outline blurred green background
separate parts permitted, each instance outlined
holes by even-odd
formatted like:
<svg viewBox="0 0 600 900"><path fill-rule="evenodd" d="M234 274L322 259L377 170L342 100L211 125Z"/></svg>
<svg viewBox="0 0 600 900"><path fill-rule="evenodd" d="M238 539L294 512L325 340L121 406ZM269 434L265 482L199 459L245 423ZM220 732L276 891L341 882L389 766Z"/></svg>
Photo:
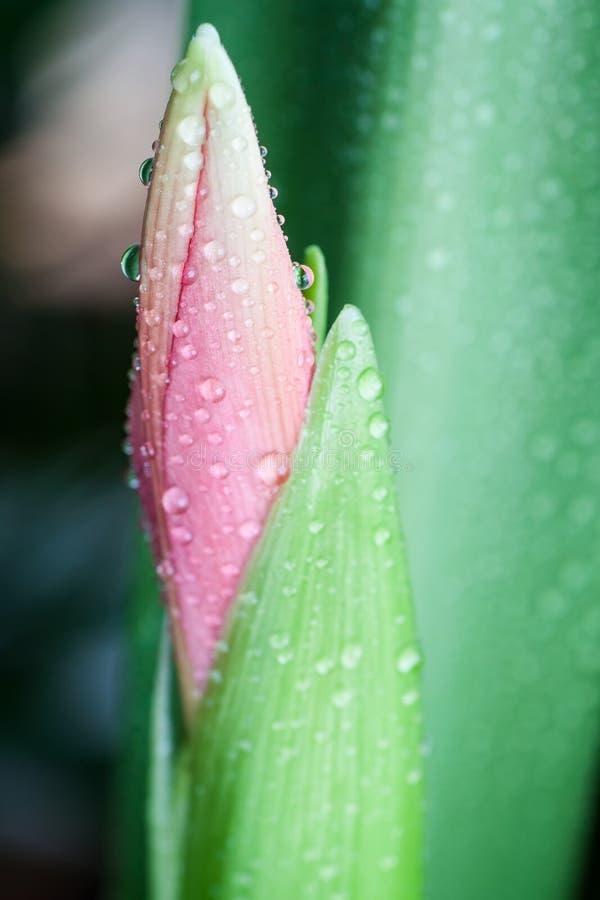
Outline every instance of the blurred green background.
<svg viewBox="0 0 600 900"><path fill-rule="evenodd" d="M355 301L369 318L388 383L387 407L394 420L393 442L408 463L400 477L405 529L426 658L425 699L429 742L429 874L431 900L552 900L599 896L596 768L600 685L598 454L600 147L600 11L594 0L405 0L197 1L191 18L215 22L240 71L269 159L294 257L311 241L321 243L329 262L333 308ZM184 11L166 0L78 3L3 0L1 13L0 238L3 302L1 385L5 415L1 495L3 540L2 716L0 750L0 881L8 900L107 896L114 832L114 772L122 720L125 603L129 589L133 508L120 447L133 331L132 290L117 271L120 252L138 236L145 193L135 173L155 137L184 30Z"/></svg>

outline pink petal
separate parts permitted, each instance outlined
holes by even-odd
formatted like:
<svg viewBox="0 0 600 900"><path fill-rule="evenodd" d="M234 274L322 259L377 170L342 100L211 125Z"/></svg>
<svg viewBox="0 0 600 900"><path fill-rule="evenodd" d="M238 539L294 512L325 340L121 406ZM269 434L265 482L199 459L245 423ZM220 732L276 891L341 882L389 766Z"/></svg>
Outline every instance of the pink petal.
<svg viewBox="0 0 600 900"><path fill-rule="evenodd" d="M142 244L140 299L138 326L141 367L138 401L132 403L131 414L143 420L131 428L146 515L152 526L180 656L191 670L198 690L204 685L226 612L239 587L243 570L281 483L286 479L302 419L314 365L310 326L302 295L296 286L289 254L273 207L250 112L234 70L212 26L201 26L174 75L174 87L160 139L147 205ZM144 488L143 467L151 480L151 500Z"/></svg>

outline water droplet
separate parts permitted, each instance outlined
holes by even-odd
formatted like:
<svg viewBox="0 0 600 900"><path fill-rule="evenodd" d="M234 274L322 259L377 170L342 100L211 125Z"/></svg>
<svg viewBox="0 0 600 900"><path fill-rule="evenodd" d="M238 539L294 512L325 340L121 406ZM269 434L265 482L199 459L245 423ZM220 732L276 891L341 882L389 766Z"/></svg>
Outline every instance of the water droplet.
<svg viewBox="0 0 600 900"><path fill-rule="evenodd" d="M265 159L268 154L268 150L267 149L264 145L261 145L259 149L260 149L260 154L263 159Z"/></svg>
<svg viewBox="0 0 600 900"><path fill-rule="evenodd" d="M195 150L186 154L183 158L183 164L186 169L195 174L201 170L203 163L203 154ZM187 209L187 203L184 202L180 208L184 210Z"/></svg>
<svg viewBox="0 0 600 900"><path fill-rule="evenodd" d="M315 671L320 675L325 675L329 673L334 667L334 661L331 659L326 657L317 661L315 665Z"/></svg>
<svg viewBox="0 0 600 900"><path fill-rule="evenodd" d="M251 240L255 242L261 242L264 238L264 233L261 229L257 228L250 231L250 236Z"/></svg>
<svg viewBox="0 0 600 900"><path fill-rule="evenodd" d="M237 136L232 139L231 143L234 150L238 152L243 152L247 147L247 143L246 139L240 136Z"/></svg>
<svg viewBox="0 0 600 900"><path fill-rule="evenodd" d="M209 421L211 417L210 412L202 407L197 409L194 413L194 417L196 421L203 424Z"/></svg>
<svg viewBox="0 0 600 900"><path fill-rule="evenodd" d="M192 344L186 344L180 349L180 354L183 359L189 360L193 359L197 356L197 352Z"/></svg>
<svg viewBox="0 0 600 900"><path fill-rule="evenodd" d="M373 498L378 502L382 501L388 496L389 490L384 486L379 486L374 489L373 494Z"/></svg>
<svg viewBox="0 0 600 900"><path fill-rule="evenodd" d="M324 527L324 522L316 520L309 523L308 529L311 534L317 534L322 531Z"/></svg>
<svg viewBox="0 0 600 900"><path fill-rule="evenodd" d="M340 708L344 708L348 706L351 702L354 696L352 691L346 690L342 690L335 693L332 697L332 702L335 707Z"/></svg>
<svg viewBox="0 0 600 900"><path fill-rule="evenodd" d="M172 327L173 334L177 337L183 337L189 334L190 330L188 325L182 320L176 320Z"/></svg>
<svg viewBox="0 0 600 900"><path fill-rule="evenodd" d="M162 496L162 505L164 510L169 514L176 514L185 512L189 508L190 500L188 494L181 488L175 486L166 490Z"/></svg>
<svg viewBox="0 0 600 900"><path fill-rule="evenodd" d="M277 633L270 636L269 643L272 648L276 650L281 650L288 646L289 642L289 635L281 633Z"/></svg>
<svg viewBox="0 0 600 900"><path fill-rule="evenodd" d="M282 227L284 225L285 221L285 216L281 214L278 214L277 216L277 220L278 224Z"/></svg>
<svg viewBox="0 0 600 900"><path fill-rule="evenodd" d="M243 278L239 278L234 280L231 284L231 290L238 295L242 295L248 292L249 288L249 282Z"/></svg>
<svg viewBox="0 0 600 900"><path fill-rule="evenodd" d="M177 134L184 144L191 147L198 147L204 139L206 132L204 121L200 116L194 115L190 115L183 118L177 126Z"/></svg>
<svg viewBox="0 0 600 900"><path fill-rule="evenodd" d="M171 73L171 82L174 90L179 93L184 92L188 85L188 80L186 70L185 61L180 61L173 69Z"/></svg>
<svg viewBox="0 0 600 900"><path fill-rule="evenodd" d="M229 475L229 471L226 465L222 461L218 461L209 466L208 470L210 475L214 478L219 480L223 480Z"/></svg>
<svg viewBox="0 0 600 900"><path fill-rule="evenodd" d="M406 692L401 699L404 706L411 706L415 704L418 700L420 695L418 690L414 689Z"/></svg>
<svg viewBox="0 0 600 900"><path fill-rule="evenodd" d="M212 105L218 109L223 109L231 107L234 103L235 99L235 94L233 88L224 82L215 82L209 89L209 98Z"/></svg>
<svg viewBox="0 0 600 900"><path fill-rule="evenodd" d="M269 195L272 200L275 200L278 196L278 190L277 188L273 186L269 186Z"/></svg>
<svg viewBox="0 0 600 900"><path fill-rule="evenodd" d="M233 201L231 205L232 211L237 218L244 219L251 217L256 212L256 203L252 198L246 195L238 195Z"/></svg>
<svg viewBox="0 0 600 900"><path fill-rule="evenodd" d="M197 269L192 265L186 265L183 271L182 276L182 284L187 286L193 284L198 278L199 274Z"/></svg>
<svg viewBox="0 0 600 900"><path fill-rule="evenodd" d="M139 168L139 177L141 182L144 186L148 186L150 184L152 175L153 167L153 157L149 157L142 162Z"/></svg>
<svg viewBox="0 0 600 900"><path fill-rule="evenodd" d="M382 396L383 392L383 381L379 372L373 367L368 367L362 371L358 378L357 383L358 391L361 397L368 401L376 400Z"/></svg>
<svg viewBox="0 0 600 900"><path fill-rule="evenodd" d="M223 258L225 254L225 249L219 241L215 240L211 240L204 245L202 251L204 256L211 264L215 264Z"/></svg>
<svg viewBox="0 0 600 900"><path fill-rule="evenodd" d="M352 324L352 331L358 336L363 336L367 334L369 329L367 324L364 319L356 319Z"/></svg>
<svg viewBox="0 0 600 900"><path fill-rule="evenodd" d="M226 392L224 387L218 379L211 377L209 377L200 384L200 393L204 399L214 403L222 401Z"/></svg>
<svg viewBox="0 0 600 900"><path fill-rule="evenodd" d="M411 785L416 784L420 781L422 777L422 773L420 769L415 769L408 772L405 777L406 783Z"/></svg>
<svg viewBox="0 0 600 900"><path fill-rule="evenodd" d="M289 463L286 454L275 451L272 451L263 455L258 461L256 470L259 479L265 484L271 486L281 484L287 477L289 473Z"/></svg>
<svg viewBox="0 0 600 900"><path fill-rule="evenodd" d="M258 536L261 530L259 523L253 520L248 520L240 525L238 532L241 537L246 540L250 540Z"/></svg>
<svg viewBox="0 0 600 900"><path fill-rule="evenodd" d="M295 283L298 288L303 291L309 289L314 282L314 274L312 269L308 266L295 262L293 265L293 271Z"/></svg>
<svg viewBox="0 0 600 900"><path fill-rule="evenodd" d="M267 285L267 292L272 293L276 293L278 290L278 286L277 282L269 282Z"/></svg>
<svg viewBox="0 0 600 900"><path fill-rule="evenodd" d="M419 650L416 646L412 645L405 648L398 659L396 666L399 672L406 674L416 669L421 663L422 658Z"/></svg>
<svg viewBox="0 0 600 900"><path fill-rule="evenodd" d="M193 536L191 532L184 527L176 526L170 530L170 534L173 540L177 543L184 545L191 543Z"/></svg>
<svg viewBox="0 0 600 900"><path fill-rule="evenodd" d="M391 535L390 531L384 527L379 527L374 531L373 536L373 540L376 546L382 546L386 544L390 539Z"/></svg>
<svg viewBox="0 0 600 900"><path fill-rule="evenodd" d="M251 256L252 261L260 264L265 261L266 257L265 251L260 250L256 250Z"/></svg>
<svg viewBox="0 0 600 900"><path fill-rule="evenodd" d="M342 650L341 661L343 668L350 670L354 669L359 663L362 656L362 648L358 645L349 645Z"/></svg>
<svg viewBox="0 0 600 900"><path fill-rule="evenodd" d="M240 570L238 566L232 563L224 563L220 568L221 573L225 578L229 579L233 579L238 575Z"/></svg>
<svg viewBox="0 0 600 900"><path fill-rule="evenodd" d="M338 345L336 352L336 358L343 360L347 360L351 359L355 356L356 352L356 348L355 344L351 341L347 340L342 340Z"/></svg>
<svg viewBox="0 0 600 900"><path fill-rule="evenodd" d="M140 243L134 243L127 248L122 255L120 263L123 274L129 279L136 282L140 280Z"/></svg>
<svg viewBox="0 0 600 900"><path fill-rule="evenodd" d="M373 438L383 438L389 431L390 427L390 423L387 417L382 412L375 412L370 416L368 423L369 432Z"/></svg>

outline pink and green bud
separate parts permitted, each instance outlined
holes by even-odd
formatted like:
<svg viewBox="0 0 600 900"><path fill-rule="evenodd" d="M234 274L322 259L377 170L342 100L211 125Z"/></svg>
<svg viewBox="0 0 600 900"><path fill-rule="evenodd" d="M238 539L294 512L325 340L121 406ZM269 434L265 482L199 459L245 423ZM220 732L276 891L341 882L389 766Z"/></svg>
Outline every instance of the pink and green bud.
<svg viewBox="0 0 600 900"><path fill-rule="evenodd" d="M278 489L288 475L290 457L298 438L314 367L311 324L276 213L250 111L234 69L212 25L199 27L172 76L173 89L156 149L141 240L138 327L139 366L130 406L130 428L141 498L164 583L180 672L188 696L203 689L225 616Z"/></svg>

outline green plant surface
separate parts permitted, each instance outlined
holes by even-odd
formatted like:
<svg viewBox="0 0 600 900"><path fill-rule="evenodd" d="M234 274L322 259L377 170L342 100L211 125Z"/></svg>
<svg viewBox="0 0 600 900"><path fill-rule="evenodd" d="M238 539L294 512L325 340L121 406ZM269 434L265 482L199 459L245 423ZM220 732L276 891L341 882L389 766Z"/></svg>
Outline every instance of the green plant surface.
<svg viewBox="0 0 600 900"><path fill-rule="evenodd" d="M268 897L347 897L356 900L420 900L422 880L422 767L419 650L417 646L392 477L381 381L367 324L356 308L346 307L335 322L322 351L291 476L275 505L248 571L215 662L209 687L199 710L193 748L191 801L183 900L207 896L261 900Z"/></svg>
<svg viewBox="0 0 600 900"><path fill-rule="evenodd" d="M428 765L427 869L430 900L465 900L570 897L593 788L599 733L599 573L600 519L597 514L600 421L594 399L600 367L599 277L600 150L600 7L585 0L455 0L248 2L241 5L199 0L191 4L191 21L213 21L241 73L264 141L293 248L315 239L328 259L333 313L348 301L359 305L369 320L387 385L396 445L405 463L398 479L408 553L427 665L424 682L426 727L433 749Z"/></svg>
<svg viewBox="0 0 600 900"><path fill-rule="evenodd" d="M314 244L304 249L303 263L311 269L314 275L314 281L311 287L304 291L304 295L307 301L315 306L311 314L314 331L316 336L315 343L315 350L317 354L320 350L327 332L328 300L329 291L328 284L328 278L325 258L320 248Z"/></svg>
<svg viewBox="0 0 600 900"><path fill-rule="evenodd" d="M151 711L150 754L147 816L148 834L149 895L152 900L178 900L181 878L182 848L189 800L190 786L187 745L182 741L181 728L181 714L177 715L178 704L173 676L171 640L165 615L158 655Z"/></svg>

